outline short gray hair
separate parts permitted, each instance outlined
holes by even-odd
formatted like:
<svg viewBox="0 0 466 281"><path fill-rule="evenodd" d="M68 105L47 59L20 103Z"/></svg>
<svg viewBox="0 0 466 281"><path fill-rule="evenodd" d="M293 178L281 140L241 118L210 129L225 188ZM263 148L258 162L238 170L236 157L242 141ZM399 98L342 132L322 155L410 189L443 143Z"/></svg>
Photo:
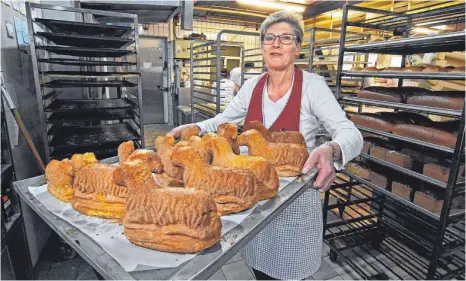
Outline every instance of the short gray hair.
<svg viewBox="0 0 466 281"><path fill-rule="evenodd" d="M260 31L261 41L263 41L266 32L269 27L274 24L284 22L290 24L293 29L294 35L296 36L296 40L298 44L302 43L303 39L303 25L302 20L299 15L295 13L284 11L280 11L271 14L265 19L261 25Z"/></svg>

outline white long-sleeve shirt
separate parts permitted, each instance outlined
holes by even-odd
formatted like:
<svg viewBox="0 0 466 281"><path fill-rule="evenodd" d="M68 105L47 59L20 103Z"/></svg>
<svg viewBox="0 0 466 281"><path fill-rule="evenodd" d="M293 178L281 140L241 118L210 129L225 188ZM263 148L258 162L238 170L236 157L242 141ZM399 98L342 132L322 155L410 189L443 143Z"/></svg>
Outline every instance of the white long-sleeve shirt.
<svg viewBox="0 0 466 281"><path fill-rule="evenodd" d="M303 81L302 96L300 112L300 131L304 136L308 147L314 147L316 135L319 129L319 124L322 123L334 142L338 143L342 152L342 161L334 164L336 168L340 169L349 161L356 157L361 152L363 143L361 134L351 121L347 119L345 113L341 108L334 96L322 77L315 74L303 70ZM213 118L195 124L200 127L202 133L215 132L218 125L228 122L238 124L245 119L251 98L253 90L259 80L264 75L260 75L247 81L224 111ZM265 125L268 129L284 108L289 98L291 91L276 102L271 101L268 97L265 85L263 93L265 99L263 116L266 120ZM273 120L268 123L267 120Z"/></svg>

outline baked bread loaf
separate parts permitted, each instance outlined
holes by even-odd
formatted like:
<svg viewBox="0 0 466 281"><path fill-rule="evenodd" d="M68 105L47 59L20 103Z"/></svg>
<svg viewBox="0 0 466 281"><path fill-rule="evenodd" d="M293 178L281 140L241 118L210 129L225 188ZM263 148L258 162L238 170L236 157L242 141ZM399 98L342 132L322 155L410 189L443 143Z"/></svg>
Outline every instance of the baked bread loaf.
<svg viewBox="0 0 466 281"><path fill-rule="evenodd" d="M390 185L390 183L388 177L384 174L373 171L371 171L369 181L370 179L370 182L379 187L387 190Z"/></svg>
<svg viewBox="0 0 466 281"><path fill-rule="evenodd" d="M446 72L444 68L440 66L428 66L421 72Z"/></svg>
<svg viewBox="0 0 466 281"><path fill-rule="evenodd" d="M118 147L120 164L129 161L134 161L138 159L150 165L149 167L152 172L159 174L163 172L163 165L162 161L158 155L154 151L145 149L139 149L135 150L134 141L128 141L123 143Z"/></svg>
<svg viewBox="0 0 466 281"><path fill-rule="evenodd" d="M414 200L413 202L417 205L431 212L436 213L440 213L442 208L443 202L443 198L437 194L431 191L417 191L414 196Z"/></svg>
<svg viewBox="0 0 466 281"><path fill-rule="evenodd" d="M448 167L446 163L443 165L433 163L429 163L424 165L423 170L423 174L427 176L435 179L442 182L448 182L448 180L450 172L450 167ZM458 180L459 181L463 181L464 179L464 165L461 165L459 169Z"/></svg>
<svg viewBox="0 0 466 281"><path fill-rule="evenodd" d="M262 157L270 161L277 171L278 175L286 177L296 176L300 175L304 164L309 156L307 149L301 145L285 143L270 143L256 130L248 130L240 135L238 139L238 144L247 146L249 155Z"/></svg>
<svg viewBox="0 0 466 281"><path fill-rule="evenodd" d="M299 132L294 131L278 132L272 132L265 127L260 121L252 121L244 127L245 131L254 129L261 133L261 134L268 142L279 143L290 143L302 145L306 147L304 136Z"/></svg>
<svg viewBox="0 0 466 281"><path fill-rule="evenodd" d="M393 182L392 183L392 193L398 196L407 200L410 200L410 196L412 189L410 185L395 181Z"/></svg>
<svg viewBox="0 0 466 281"><path fill-rule="evenodd" d="M164 173L160 174L156 174L155 177L158 183L163 186L167 186L182 187L183 185L183 170L181 167L177 167L173 165L170 159L175 143L174 137L168 136L158 136L155 141L155 146L157 153L161 160L163 164L164 169Z"/></svg>
<svg viewBox="0 0 466 281"><path fill-rule="evenodd" d="M354 71L354 72L358 71L362 71L363 69L364 68L357 66L355 66L351 68L350 71Z"/></svg>
<svg viewBox="0 0 466 281"><path fill-rule="evenodd" d="M446 91L444 92L434 92L423 94L410 96L407 100L407 104L412 104L440 108L450 109L455 110L461 110L464 106L465 99L464 92L457 92L453 91L453 92Z"/></svg>
<svg viewBox="0 0 466 281"><path fill-rule="evenodd" d="M259 200L269 199L273 197L277 194L279 186L279 178L276 170L272 164L267 160L261 157L257 157L242 155L237 155L232 152L231 147L226 139L213 134L206 134L210 136L206 144L206 149L213 157L212 165L221 167L234 168L244 168L252 172L258 180L260 193Z"/></svg>
<svg viewBox="0 0 466 281"><path fill-rule="evenodd" d="M204 162L191 146L175 148L171 156L171 159L175 166L180 166L184 168L183 180L185 188L192 188L201 190L212 196L215 202L220 215L225 215L240 212L253 206L258 202L259 190L257 180L254 175L248 169L226 168L211 166Z"/></svg>
<svg viewBox="0 0 466 281"><path fill-rule="evenodd" d="M358 94L358 97L368 99L384 101L391 102L401 103L405 102L406 98L404 94L400 92L397 91L396 88L392 88L380 87L375 86L373 87L369 87L359 90Z"/></svg>
<svg viewBox="0 0 466 281"><path fill-rule="evenodd" d="M378 36L371 38L369 42L383 42L385 41L383 37L376 37Z"/></svg>
<svg viewBox="0 0 466 281"><path fill-rule="evenodd" d="M47 188L48 192L58 199L64 202L71 202L73 195L73 187L72 187L74 175L74 170L70 160L68 159L64 159L60 161L53 159L47 164L45 171L45 176L47 183Z"/></svg>
<svg viewBox="0 0 466 281"><path fill-rule="evenodd" d="M197 136L193 136L189 139L188 143L198 154L203 162L209 164L211 161L211 156L207 151L205 148L206 142L208 138L209 137L204 136L203 138Z"/></svg>
<svg viewBox="0 0 466 281"><path fill-rule="evenodd" d="M368 180L370 179L371 171L363 164L359 162L350 162L345 165L345 170L362 178Z"/></svg>
<svg viewBox="0 0 466 281"><path fill-rule="evenodd" d="M395 134L419 140L435 144L442 146L454 148L456 144L457 137L454 133L447 131L449 125L444 122L436 122L439 123L445 123L443 127L439 124L432 123L425 126L406 124L398 124L393 127L392 132ZM438 129L434 127L442 128L443 129Z"/></svg>
<svg viewBox="0 0 466 281"><path fill-rule="evenodd" d="M362 71L373 72L377 72L382 70L384 69L379 69L375 67L366 67L362 69Z"/></svg>
<svg viewBox="0 0 466 281"><path fill-rule="evenodd" d="M236 124L232 123L226 123L219 125L217 128L217 134L221 137L222 137L226 138L232 148L232 150L235 154L239 155L240 153L240 149L239 145L237 141L238 133L238 127Z"/></svg>
<svg viewBox="0 0 466 281"><path fill-rule="evenodd" d="M391 132L394 125L392 122L381 119L380 115L376 114L369 114L365 113L367 114L356 114L351 117L351 121L356 125L364 127L382 131L387 132Z"/></svg>
<svg viewBox="0 0 466 281"><path fill-rule="evenodd" d="M413 158L407 155L400 153L396 151L390 150L385 154L385 158L384 160L391 163L407 169L412 169L414 161Z"/></svg>
<svg viewBox="0 0 466 281"><path fill-rule="evenodd" d="M119 166L113 174L115 181L120 185L124 185L128 190L128 195L126 209L126 214L123 221L124 232L129 241L136 245L165 252L187 253L196 252L209 248L219 242L221 235L221 222L217 212L215 203L209 195L199 190L175 188L151 188L155 183L147 166L143 162L139 161L127 162Z"/></svg>
<svg viewBox="0 0 466 281"><path fill-rule="evenodd" d="M200 132L199 131L197 127L198 126L186 126L181 130L180 139L182 141L187 141L189 140L191 136L198 136Z"/></svg>
<svg viewBox="0 0 466 281"><path fill-rule="evenodd" d="M424 67L420 66L410 66L403 68L403 70L401 71L408 72L422 72L424 69Z"/></svg>
<svg viewBox="0 0 466 281"><path fill-rule="evenodd" d="M387 67L389 68L384 68L384 70L382 71L387 72L401 72L403 69L400 67Z"/></svg>

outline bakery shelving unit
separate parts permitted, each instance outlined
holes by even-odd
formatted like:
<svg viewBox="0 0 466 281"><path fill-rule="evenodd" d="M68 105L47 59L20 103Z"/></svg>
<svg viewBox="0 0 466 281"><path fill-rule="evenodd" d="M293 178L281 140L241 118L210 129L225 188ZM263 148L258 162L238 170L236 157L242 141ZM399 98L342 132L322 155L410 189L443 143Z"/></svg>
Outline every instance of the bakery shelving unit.
<svg viewBox="0 0 466 281"><path fill-rule="evenodd" d="M245 72L244 65L248 62L259 63L262 65L254 67L258 73L248 73L248 75L260 75L264 69L263 61L258 59L261 57L260 48L245 48L243 43L225 41L226 35L235 35L244 36L248 38L258 38L260 33L251 32L228 30L223 30L218 33L216 40L195 40L191 41L190 48L191 59L190 63L191 85L191 110L192 122L196 122L211 118L223 111L225 106L220 103L220 88L221 70L223 66L223 51L225 46L235 46L241 48L241 80L243 84L245 80L244 74ZM212 94L212 90L216 90L216 94ZM214 81L216 84L215 88L213 85Z"/></svg>
<svg viewBox="0 0 466 281"><path fill-rule="evenodd" d="M464 208L460 209L452 208L452 201L465 194L465 182L457 182L464 156L464 139L465 111L430 107L408 104L365 99L354 96L342 96L340 102L359 105L359 113L363 105L448 117L460 120L455 147L446 147L401 136L375 129L358 126L361 132L369 133L408 146L414 146L424 153L440 153L451 159L448 181L443 182L364 153L360 157L365 161L392 172L386 177L406 177L421 185L427 184L444 193L443 203L440 212L434 212L414 204L412 192L409 200L401 197L347 170L343 170L339 175L335 185L325 194L324 209L324 240L331 247L330 257L333 262L340 256L361 278L394 279L449 279L457 277L464 278L465 266L465 246ZM401 40L350 45L346 44L348 25L384 31L402 31L405 37L409 37L410 30L416 26L431 26L453 24L464 22L465 6L461 4L433 10L399 13L345 5L343 9L343 13L338 61L336 92L338 98L343 91L342 79L356 77L382 77L399 79L399 87L403 86L403 79L465 80L465 73L387 72L366 72L346 71L342 69L344 55L348 52L390 54L402 55L402 68L407 55L418 53L464 51L466 33L462 31L416 38L405 38ZM348 21L348 11L354 11L371 13L375 16L368 20ZM333 221L329 222L328 216L337 213Z"/></svg>
<svg viewBox="0 0 466 281"><path fill-rule="evenodd" d="M341 30L315 27L305 29L305 36L301 52L306 54L307 58L296 59L298 65L307 66L307 71L323 76L333 93L335 93L336 87L336 76L337 72L340 37ZM347 54L347 57L343 64L344 65L358 66L363 67L367 66L369 56L365 53L352 52ZM358 32L352 32L348 31L349 36L345 38L347 44L354 44L361 40L366 41L370 38L371 34ZM344 77L343 91L351 91L361 85L362 79L355 77ZM316 39L323 37L330 37L327 39Z"/></svg>
<svg viewBox="0 0 466 281"><path fill-rule="evenodd" d="M137 147L143 147L144 131L143 127L141 79L139 69L138 22L137 15L31 3L26 3L30 46L36 93L40 112L45 124L43 136L47 161L51 159L61 159L82 152L94 152L99 159L116 155L116 149L119 143L129 140L135 141ZM33 10L47 10L70 18L85 19L86 21L59 20L50 18L38 18ZM123 18L132 23L123 25L96 21L97 16L106 16L112 18Z"/></svg>

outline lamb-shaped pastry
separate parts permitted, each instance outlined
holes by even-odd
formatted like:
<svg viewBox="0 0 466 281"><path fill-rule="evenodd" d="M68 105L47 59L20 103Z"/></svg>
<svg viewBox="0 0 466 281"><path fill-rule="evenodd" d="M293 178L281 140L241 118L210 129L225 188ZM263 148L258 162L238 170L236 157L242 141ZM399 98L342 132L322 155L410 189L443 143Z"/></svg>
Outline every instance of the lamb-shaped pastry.
<svg viewBox="0 0 466 281"><path fill-rule="evenodd" d="M45 172L45 176L47 183L47 188L49 192L55 197L60 200L64 202L70 203L72 201L74 192L73 187L73 181L76 169L73 166L79 167L86 164L97 163L98 161L95 157L93 153L86 153L81 155L74 155L71 161L67 158L60 161L54 159L50 161L46 168ZM77 160L79 157L79 161Z"/></svg>
<svg viewBox="0 0 466 281"><path fill-rule="evenodd" d="M257 180L251 172L245 169L225 168L211 166L203 161L193 148L189 146L175 148L172 154L171 159L174 165L184 167L183 179L185 187L201 190L212 196L217 206L218 211L220 215L225 215L240 212L253 206L258 202L258 197L259 193Z"/></svg>
<svg viewBox="0 0 466 281"><path fill-rule="evenodd" d="M119 219L123 218L125 211L125 205L127 193L126 187L116 184L113 179L113 173L117 167L116 165L105 164L101 163L88 163L82 159L86 156L84 155L74 155L71 161L76 172L73 183L74 192L74 196L72 201L72 205L74 209L83 214L90 216ZM147 165L151 167L160 167L160 158L152 156L148 156L143 160L147 161ZM121 153L123 146L128 146L128 143L123 143L119 149ZM122 160L125 156L119 156Z"/></svg>
<svg viewBox="0 0 466 281"><path fill-rule="evenodd" d="M153 166L148 167L154 173L159 174L163 172L163 165L162 161L158 155L151 150L143 149L139 149L135 150L134 141L128 141L123 143L118 147L119 163L121 164L127 161L134 161L138 159L143 161Z"/></svg>
<svg viewBox="0 0 466 281"><path fill-rule="evenodd" d="M210 163L211 161L211 156L207 151L205 148L206 144L207 141L209 137L204 136L203 138L196 136L191 136L188 143L198 154L203 162L206 163Z"/></svg>
<svg viewBox="0 0 466 281"><path fill-rule="evenodd" d="M234 154L227 140L214 134L207 134L208 140L206 146L206 150L213 155L213 160L212 165L221 167L234 168L243 168L247 169L253 173L259 182L259 200L269 199L273 197L277 194L280 182L276 171L272 164L267 160L263 158L243 155L238 155Z"/></svg>
<svg viewBox="0 0 466 281"><path fill-rule="evenodd" d="M187 141L189 140L191 136L199 136L200 131L199 130L197 127L198 126L186 126L181 130L180 139L182 141Z"/></svg>
<svg viewBox="0 0 466 281"><path fill-rule="evenodd" d="M278 132L271 132L259 121L252 121L245 127L245 131L254 129L260 132L265 139L269 142L278 143L290 143L304 145L302 146L306 147L306 143L303 135L299 132L292 131Z"/></svg>
<svg viewBox="0 0 466 281"><path fill-rule="evenodd" d="M303 166L309 156L307 149L301 145L285 143L270 143L256 130L250 130L242 133L238 138L239 144L248 146L248 151L249 155L262 157L270 161L277 171L279 176L297 176L301 174Z"/></svg>
<svg viewBox="0 0 466 281"><path fill-rule="evenodd" d="M126 162L116 168L113 174L114 179L117 184L127 187L128 193L125 216L123 220L124 232L129 241L139 246L166 252L188 253L201 251L210 247L219 242L221 234L221 223L214 200L206 193L201 190L164 187L154 188L155 182L147 165L139 160L131 162Z"/></svg>
<svg viewBox="0 0 466 281"><path fill-rule="evenodd" d="M175 144L175 139L170 136L158 136L155 141L155 147L158 155L163 162L164 172L161 174L156 174L155 177L158 183L163 186L183 187L183 168L179 167L173 165L170 157L174 148Z"/></svg>
<svg viewBox="0 0 466 281"><path fill-rule="evenodd" d="M226 138L232 148L232 150L235 154L239 155L240 153L240 148L238 143L237 142L238 131L238 127L236 124L232 123L226 123L219 125L217 128L217 134L221 137L222 137Z"/></svg>

